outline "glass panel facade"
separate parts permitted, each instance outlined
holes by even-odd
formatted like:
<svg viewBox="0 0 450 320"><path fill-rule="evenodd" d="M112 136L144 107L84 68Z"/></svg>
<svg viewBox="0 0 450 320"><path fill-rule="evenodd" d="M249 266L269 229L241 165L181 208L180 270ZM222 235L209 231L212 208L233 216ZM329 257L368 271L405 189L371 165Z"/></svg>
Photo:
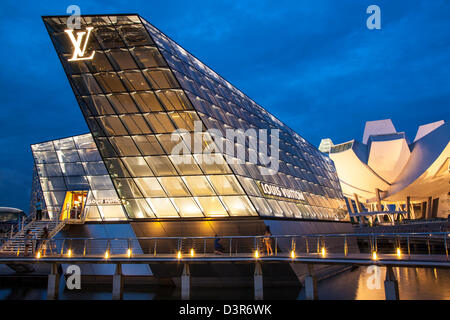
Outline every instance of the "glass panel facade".
<svg viewBox="0 0 450 320"><path fill-rule="evenodd" d="M109 16L83 17L81 28L93 27L92 36L87 44L86 52L96 51L92 60L68 61L72 55L72 45L64 32L67 17L43 18L97 146L99 152L129 218L172 218L177 217L250 216L254 215L310 219L320 218L337 220L343 217L338 209L344 202L333 163L304 139L196 58L138 15L126 16ZM33 151L37 165L45 165L37 169L58 177L58 169L47 165L58 163L80 163L93 156L87 150L94 149L92 143L73 138L55 145L43 144ZM250 136L242 142L220 138L204 131L210 129L225 135L228 129L279 129L279 154L273 154L269 146L274 138L269 135L267 142ZM75 164L61 167L63 174L85 171L105 174L93 165L88 167ZM245 160L241 163L230 150L224 150L220 145L229 145L245 154ZM265 183L282 189L281 196L263 192L262 187ZM203 134L193 133L196 121L201 123ZM302 193L298 200L282 194ZM269 169L270 160L277 163L278 170ZM77 146L79 153L70 153L72 142ZM105 216L99 208L93 215ZM250 158L255 157L266 161L252 162ZM263 169L270 171L269 175L262 174ZM199 142L200 148L195 148L195 141ZM71 183L82 185L82 180ZM182 155L174 151L187 151Z"/></svg>
<svg viewBox="0 0 450 320"><path fill-rule="evenodd" d="M41 187L44 193L44 202L50 216L60 213L64 200L67 191L89 191L85 208L86 220L101 220L105 221L120 220L126 220L127 218L104 163L102 161L91 134L87 134L78 136L32 145L32 151L38 171ZM49 163L39 164L41 159L51 159L53 163ZM41 157L43 152L45 152L45 158Z"/></svg>

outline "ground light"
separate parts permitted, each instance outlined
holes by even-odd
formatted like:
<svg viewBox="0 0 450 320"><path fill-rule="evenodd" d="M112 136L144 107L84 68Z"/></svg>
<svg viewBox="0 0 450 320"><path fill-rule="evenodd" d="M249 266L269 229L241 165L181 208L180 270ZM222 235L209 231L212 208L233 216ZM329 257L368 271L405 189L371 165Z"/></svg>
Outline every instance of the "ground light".
<svg viewBox="0 0 450 320"><path fill-rule="evenodd" d="M36 257L38 259L42 258L41 257L41 253L42 252L38 251Z"/></svg>
<svg viewBox="0 0 450 320"><path fill-rule="evenodd" d="M190 252L190 256L193 257L194 257L195 252L193 248L191 248Z"/></svg>
<svg viewBox="0 0 450 320"><path fill-rule="evenodd" d="M399 258L401 257L401 249L399 247L396 249L396 253Z"/></svg>
<svg viewBox="0 0 450 320"><path fill-rule="evenodd" d="M72 255L72 250L70 249L68 249L67 254L68 257L70 258Z"/></svg>
<svg viewBox="0 0 450 320"><path fill-rule="evenodd" d="M377 260L378 259L377 254L376 250L375 252L374 250L372 253L372 260Z"/></svg>
<svg viewBox="0 0 450 320"><path fill-rule="evenodd" d="M293 260L295 257L295 251L293 250L291 250L291 254L290 255Z"/></svg>
<svg viewBox="0 0 450 320"><path fill-rule="evenodd" d="M132 254L132 251L130 247L127 251L128 258L131 258Z"/></svg>
<svg viewBox="0 0 450 320"><path fill-rule="evenodd" d="M177 256L178 259L181 259L182 256L181 251L178 251Z"/></svg>
<svg viewBox="0 0 450 320"><path fill-rule="evenodd" d="M322 247L321 252L322 257L325 257L326 253L326 251L325 247Z"/></svg>
<svg viewBox="0 0 450 320"><path fill-rule="evenodd" d="M255 258L259 258L259 251L257 250L255 250L254 255Z"/></svg>
<svg viewBox="0 0 450 320"><path fill-rule="evenodd" d="M107 259L108 259L110 255L108 250L106 250L105 253L104 258Z"/></svg>

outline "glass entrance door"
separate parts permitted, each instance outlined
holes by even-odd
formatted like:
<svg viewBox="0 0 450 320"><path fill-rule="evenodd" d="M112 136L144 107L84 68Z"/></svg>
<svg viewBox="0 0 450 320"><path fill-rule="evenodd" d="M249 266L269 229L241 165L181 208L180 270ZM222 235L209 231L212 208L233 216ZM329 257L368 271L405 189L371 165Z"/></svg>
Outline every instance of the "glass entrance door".
<svg viewBox="0 0 450 320"><path fill-rule="evenodd" d="M82 214L84 210L87 196L87 191L67 191L61 212L60 220L82 220Z"/></svg>

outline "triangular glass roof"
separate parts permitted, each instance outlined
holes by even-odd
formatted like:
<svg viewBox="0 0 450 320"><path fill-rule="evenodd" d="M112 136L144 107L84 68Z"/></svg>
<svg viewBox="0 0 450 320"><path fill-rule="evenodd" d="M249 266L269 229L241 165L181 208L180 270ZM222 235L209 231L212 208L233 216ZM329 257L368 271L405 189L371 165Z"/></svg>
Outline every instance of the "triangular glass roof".
<svg viewBox="0 0 450 320"><path fill-rule="evenodd" d="M74 61L74 44L69 41L67 29L67 17L43 17L46 25L92 134L120 197L130 218L212 217L219 216L250 216L255 215L292 218L341 219L344 202L334 167L331 161L296 133L149 23L137 15L113 15L109 16L82 16L81 27L85 41L88 28L92 27L92 36L86 42L85 56L94 54L92 59ZM268 140L263 143L265 136L248 137L244 140L226 138L228 132L236 132L236 128L242 131L268 129ZM188 153L183 156L183 164L178 163L181 156L173 155L173 149L181 140ZM270 146L275 145L275 129L279 129L279 148L271 150ZM205 160L205 151L216 151L214 155L206 152L208 159L220 160L210 164ZM201 149L195 149L194 142L200 140ZM198 126L202 129L200 134L193 133ZM244 159L236 155L243 150ZM261 152L261 146L266 147L268 152Z"/></svg>

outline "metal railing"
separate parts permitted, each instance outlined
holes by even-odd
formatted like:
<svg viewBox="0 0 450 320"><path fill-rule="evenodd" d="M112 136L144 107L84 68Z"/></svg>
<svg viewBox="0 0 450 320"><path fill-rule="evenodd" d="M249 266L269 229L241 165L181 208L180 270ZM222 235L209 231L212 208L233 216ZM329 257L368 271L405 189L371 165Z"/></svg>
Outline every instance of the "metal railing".
<svg viewBox="0 0 450 320"><path fill-rule="evenodd" d="M395 255L407 259L413 255L428 255L445 256L448 261L448 244L450 237L450 232L436 232L434 233L406 233L336 234L282 235L270 236L223 236L219 238L211 237L149 237L127 238L71 238L39 239L38 251L40 256L82 257L101 256L108 258L115 256L136 256L157 257L164 256L200 258L203 256L220 255L235 256L291 256L308 255L329 256L334 255L344 257L362 253Z"/></svg>

